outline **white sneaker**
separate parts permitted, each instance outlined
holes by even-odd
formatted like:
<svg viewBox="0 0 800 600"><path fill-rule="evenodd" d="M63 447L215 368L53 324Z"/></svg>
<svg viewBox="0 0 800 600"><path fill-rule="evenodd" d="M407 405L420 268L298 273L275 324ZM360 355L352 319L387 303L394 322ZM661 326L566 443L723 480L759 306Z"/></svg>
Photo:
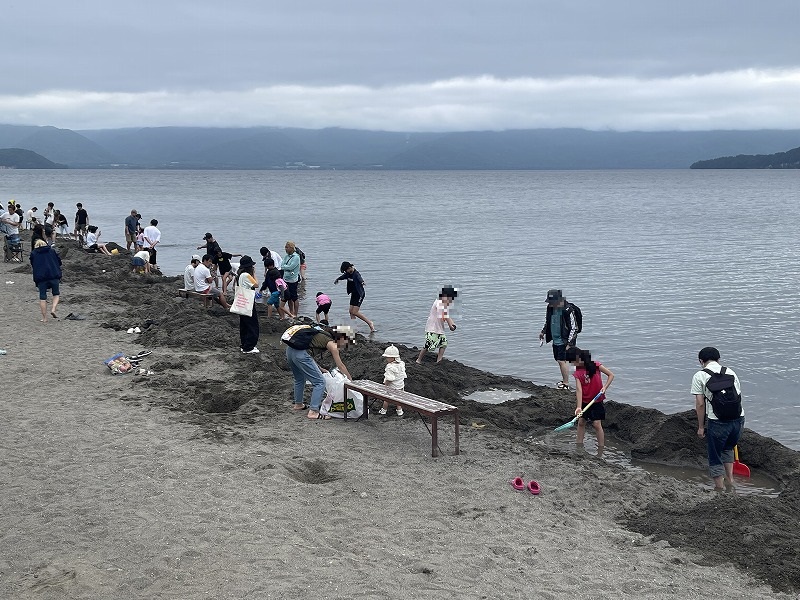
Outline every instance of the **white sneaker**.
<svg viewBox="0 0 800 600"><path fill-rule="evenodd" d="M386 415L387 413L387 409L383 408L381 408L378 412L378 414L382 415Z"/></svg>
<svg viewBox="0 0 800 600"><path fill-rule="evenodd" d="M402 417L404 414L404 412L402 408L398 406L396 410L396 415Z"/></svg>
<svg viewBox="0 0 800 600"><path fill-rule="evenodd" d="M260 353L260 350L256 347L255 347L249 351L245 352L246 353Z"/></svg>

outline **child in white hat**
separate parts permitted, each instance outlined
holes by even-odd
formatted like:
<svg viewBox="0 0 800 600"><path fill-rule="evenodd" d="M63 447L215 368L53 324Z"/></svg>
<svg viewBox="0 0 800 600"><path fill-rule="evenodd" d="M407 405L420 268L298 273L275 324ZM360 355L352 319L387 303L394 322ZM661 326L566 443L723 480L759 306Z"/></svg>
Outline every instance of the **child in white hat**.
<svg viewBox="0 0 800 600"><path fill-rule="evenodd" d="M400 357L398 348L391 344L384 352L382 356L386 359L386 363L384 375L384 385L399 390L404 390L404 383L406 376L405 364ZM390 402L384 401L383 406L379 411L379 415L386 415ZM396 409L397 415L402 417L404 412L401 406L397 404Z"/></svg>

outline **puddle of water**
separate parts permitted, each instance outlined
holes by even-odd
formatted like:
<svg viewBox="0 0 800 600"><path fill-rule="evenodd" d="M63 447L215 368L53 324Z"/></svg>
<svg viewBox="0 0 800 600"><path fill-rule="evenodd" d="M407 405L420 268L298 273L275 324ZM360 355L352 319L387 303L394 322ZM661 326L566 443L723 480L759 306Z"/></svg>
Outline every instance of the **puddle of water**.
<svg viewBox="0 0 800 600"><path fill-rule="evenodd" d="M701 485L709 490L713 489L713 482L707 474L707 470L648 463L633 459L624 450L607 443L599 458L607 462L629 470L647 472ZM551 448L556 448L567 453L584 452L593 456L598 456L598 452L595 438L587 434L585 438L585 443L583 447L577 447L574 432L564 432L557 434L551 434L541 438L528 438L531 442ZM772 479L753 470L750 478L734 476L734 481L737 495L753 495L771 497L778 497L781 491L780 485Z"/></svg>
<svg viewBox="0 0 800 600"><path fill-rule="evenodd" d="M477 391L465 397L465 399L487 404L501 404L508 401L531 396L531 391L525 391L517 389L509 389L489 388L491 389Z"/></svg>

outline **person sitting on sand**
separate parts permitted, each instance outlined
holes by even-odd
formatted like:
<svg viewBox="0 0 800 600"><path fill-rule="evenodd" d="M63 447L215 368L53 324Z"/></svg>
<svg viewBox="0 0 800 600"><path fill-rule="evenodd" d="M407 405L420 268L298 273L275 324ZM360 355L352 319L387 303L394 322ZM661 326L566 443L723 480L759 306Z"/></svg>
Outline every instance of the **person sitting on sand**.
<svg viewBox="0 0 800 600"><path fill-rule="evenodd" d="M457 290L449 285L441 289L438 299L432 305L426 325L425 343L416 361L420 365L422 362L423 358L428 351L438 350L436 364L441 362L448 343L444 330L444 324L446 323L451 331L455 331L456 325L449 313L451 304L457 296Z"/></svg>
<svg viewBox="0 0 800 600"><path fill-rule="evenodd" d="M347 280L347 287L346 291L350 296L350 302L349 313L351 319L360 319L368 324L371 333L375 332L374 323L363 314L360 309L365 297L365 287L366 283L359 272L357 271L352 263L344 261L340 267L341 276L334 281L335 284L342 280Z"/></svg>
<svg viewBox="0 0 800 600"><path fill-rule="evenodd" d="M88 227L88 231L85 238L84 249L90 252L100 252L106 255L111 255L111 252L107 249L106 245L99 242L99 238L101 233L97 226L92 225Z"/></svg>
<svg viewBox="0 0 800 600"><path fill-rule="evenodd" d="M58 318L56 312L60 295L59 286L62 278L61 259L54 249L43 239L37 239L31 252L29 258L32 267L33 279L38 288L42 323L46 323L48 314L47 307L47 289L52 290L52 303L50 314L54 319Z"/></svg>
<svg viewBox="0 0 800 600"><path fill-rule="evenodd" d="M138 252L131 258L132 272L139 273L149 274L151 273L149 260L150 256L149 252L145 250L142 250Z"/></svg>
<svg viewBox="0 0 800 600"><path fill-rule="evenodd" d="M606 416L604 401L606 392L614 379L614 374L599 362L593 360L589 351L575 347L571 347L565 352L566 360L575 365L576 369L573 374L576 384L576 403L575 416L579 415L588 404L599 394L599 398L595 402L582 416L578 421L577 428L577 444L582 446L584 439L586 422L592 423L597 439L598 453L602 453L604 446L604 433L602 422ZM606 375L606 383L603 385L602 374Z"/></svg>
<svg viewBox="0 0 800 600"><path fill-rule="evenodd" d="M201 262L195 269L194 275L195 291L202 294L209 294L213 296L214 300L227 310L230 306L221 290L213 286L214 279L211 273L210 268L212 264L212 257L206 253L202 258Z"/></svg>
<svg viewBox="0 0 800 600"><path fill-rule="evenodd" d="M391 344L384 352L382 356L386 359L383 384L391 388L402 391L404 390L404 384L406 377L405 365L400 356L398 348ZM382 408L378 411L380 415L386 415L390 403L384 400ZM401 406L396 404L396 412L397 416L401 417L405 414Z"/></svg>
<svg viewBox="0 0 800 600"><path fill-rule="evenodd" d="M316 311L316 318L317 322L321 322L323 324L328 325L328 314L332 306L332 302L329 296L328 296L322 292L317 292L316 297L317 308ZM322 319L320 319L320 315L322 315Z"/></svg>
<svg viewBox="0 0 800 600"><path fill-rule="evenodd" d="M310 351L317 350L326 351L330 353L336 366L347 379L352 379L340 356L340 350L346 347L350 338L354 335L351 326L339 326L330 331L319 331L310 338L308 349L298 349L286 344L286 355L288 363L293 375L294 385L294 402L292 410L299 411L308 408L307 419L318 419L323 418L319 412L326 389L325 380L321 374L328 371L321 368L312 356ZM303 400L306 381L311 382L312 388L310 405L305 405Z"/></svg>

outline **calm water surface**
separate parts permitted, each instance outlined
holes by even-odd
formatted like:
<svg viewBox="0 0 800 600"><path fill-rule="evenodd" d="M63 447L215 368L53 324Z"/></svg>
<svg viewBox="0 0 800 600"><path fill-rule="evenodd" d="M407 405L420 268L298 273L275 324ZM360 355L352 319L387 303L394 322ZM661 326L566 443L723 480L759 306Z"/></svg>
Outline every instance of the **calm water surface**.
<svg viewBox="0 0 800 600"><path fill-rule="evenodd" d="M312 315L313 293L324 290L334 299L333 321L347 321L345 286L332 286L341 260L353 261L368 283L363 311L376 322L381 340L420 345L430 306L442 284L451 283L463 290L457 304L458 330L449 337L448 357L491 371L551 385L560 377L549 347L539 348L536 337L543 324L547 288L558 287L584 311L584 331L578 342L617 374L611 396L616 400L672 412L694 408L688 391L699 348L714 344L743 380L748 427L800 450L800 310L798 171L400 172L8 171L0 171L3 199L16 198L26 208L52 201L66 212L72 226L75 202L82 201L107 241L123 242L123 218L135 207L147 220L157 218L164 237L158 261L167 274L180 274L206 231L211 231L226 251L254 255L263 244L280 251L290 238L308 254L308 299L301 305Z"/></svg>

